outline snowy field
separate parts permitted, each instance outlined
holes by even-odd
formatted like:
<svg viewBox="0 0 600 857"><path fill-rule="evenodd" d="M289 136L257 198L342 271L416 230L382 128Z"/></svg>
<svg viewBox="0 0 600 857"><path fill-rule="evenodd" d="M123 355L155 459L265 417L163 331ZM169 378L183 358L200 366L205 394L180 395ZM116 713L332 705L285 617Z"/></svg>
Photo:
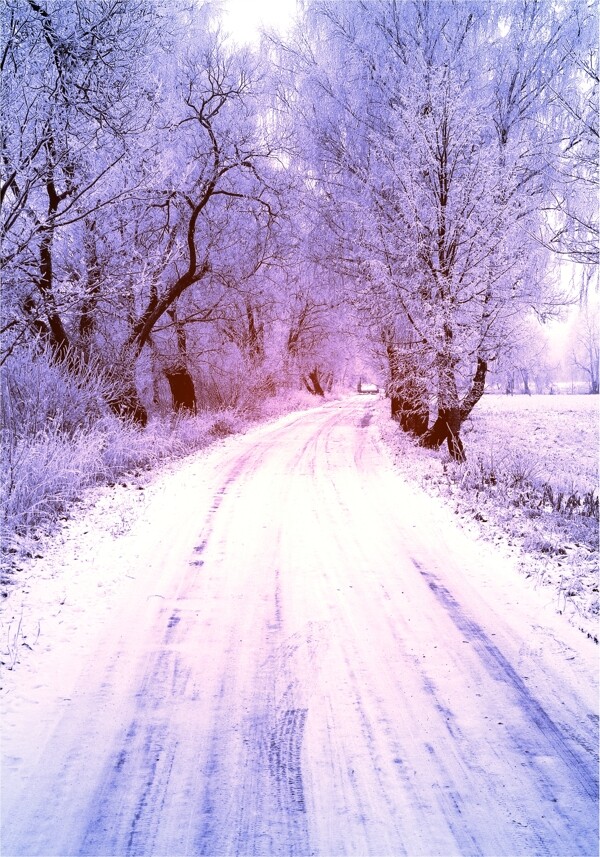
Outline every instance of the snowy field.
<svg viewBox="0 0 600 857"><path fill-rule="evenodd" d="M451 463L445 449L435 452L416 448L403 433L396 431L388 418L388 402L379 400L378 419L382 436L394 451L396 466L404 477L416 481L453 509L463 526L479 538L492 542L514 556L522 572L535 586L544 588L557 611L564 614L573 625L598 640L598 520L581 514L581 505L574 513L564 508L570 496L581 499L585 495L597 502L598 490L599 397L590 395L512 396L488 394L479 402L464 430L463 436L468 458L467 466L459 467ZM554 501L563 493L562 512L556 513L543 499L549 485Z"/></svg>
<svg viewBox="0 0 600 857"><path fill-rule="evenodd" d="M581 492L595 489L598 485L599 415L600 397L591 395L515 396L489 394L484 396L475 409L464 433L469 455L484 456L496 459L499 463L512 460L521 464L533 479L549 483L560 490Z"/></svg>

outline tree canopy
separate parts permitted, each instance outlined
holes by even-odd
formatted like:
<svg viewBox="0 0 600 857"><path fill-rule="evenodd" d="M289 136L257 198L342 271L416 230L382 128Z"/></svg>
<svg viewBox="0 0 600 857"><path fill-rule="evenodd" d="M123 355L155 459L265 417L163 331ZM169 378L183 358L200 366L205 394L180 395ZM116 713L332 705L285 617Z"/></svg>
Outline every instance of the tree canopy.
<svg viewBox="0 0 600 857"><path fill-rule="evenodd" d="M508 0L504 3L371 0L308 0L287 39L265 36L259 49L238 48L222 29L216 4L136 0L6 0L0 11L2 30L2 362L33 341L46 345L65 372L77 375L83 365L102 365L112 378L109 408L142 423L168 394L176 408L193 409L219 387L221 401L242 383L264 390L295 383L322 394L335 381L356 385L348 366L385 371L393 414L429 446L447 441L453 457L463 458L460 426L482 394L489 365L500 357L524 314L544 314L557 304L557 258L590 271L598 263L598 120L597 9L583 0Z"/></svg>

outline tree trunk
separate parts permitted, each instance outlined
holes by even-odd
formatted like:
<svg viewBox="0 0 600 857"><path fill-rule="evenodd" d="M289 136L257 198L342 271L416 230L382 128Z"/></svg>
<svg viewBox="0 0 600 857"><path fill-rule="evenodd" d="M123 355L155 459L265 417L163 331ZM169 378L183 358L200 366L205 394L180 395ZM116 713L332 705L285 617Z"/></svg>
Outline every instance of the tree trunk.
<svg viewBox="0 0 600 857"><path fill-rule="evenodd" d="M84 240L85 265L87 273L87 281L85 295L82 303L79 320L79 335L83 352L89 357L90 344L95 327L95 313L101 288L100 275L100 268L95 239L95 231L96 225L94 220L87 218L84 224L85 229Z"/></svg>
<svg viewBox="0 0 600 857"><path fill-rule="evenodd" d="M43 232L39 252L39 275L35 281L38 289L42 296L44 308L48 322L48 340L54 356L57 362L63 361L67 356L70 345L70 341L57 308L53 289L54 285L53 262L52 255L53 227L46 227Z"/></svg>
<svg viewBox="0 0 600 857"><path fill-rule="evenodd" d="M419 376L418 368L414 356L409 353L401 353L400 349L393 339L393 335L388 332L384 332L383 337L388 361L389 381L387 389L387 393L390 399L391 418L399 423L404 431L419 436L423 435L427 430L429 418L429 409L427 403L426 388Z"/></svg>
<svg viewBox="0 0 600 857"><path fill-rule="evenodd" d="M187 411L193 414L197 414L197 400L193 381L188 369L187 338L185 326L179 319L176 300L167 311L175 327L178 357L177 362L164 372L168 381L172 396L173 409L177 412Z"/></svg>
<svg viewBox="0 0 600 857"><path fill-rule="evenodd" d="M404 390L403 395L395 394L391 395L391 412L392 418L398 422L403 431L419 437L423 436L427 431L429 420L429 409L418 396L407 398Z"/></svg>
<svg viewBox="0 0 600 857"><path fill-rule="evenodd" d="M306 376L304 376L303 381L308 391L312 394L324 397L325 393L320 381L320 375L318 367L316 367Z"/></svg>
<svg viewBox="0 0 600 857"><path fill-rule="evenodd" d="M178 412L187 411L192 414L197 414L197 403L195 390L192 378L189 372L186 368L179 368L165 372L171 391L174 410Z"/></svg>
<svg viewBox="0 0 600 857"><path fill-rule="evenodd" d="M246 299L247 336L248 354L252 365L258 366L263 362L265 357L264 342L264 325L260 318L259 313L256 307L252 305L250 301Z"/></svg>
<svg viewBox="0 0 600 857"><path fill-rule="evenodd" d="M427 430L429 421L429 408L427 402L427 393L425 385L419 376L417 368L411 363L404 361L403 369L402 385L400 395L401 402L400 423L403 430L418 437L423 436Z"/></svg>
<svg viewBox="0 0 600 857"><path fill-rule="evenodd" d="M475 406L484 394L488 365L486 360L478 355L476 368L470 388L460 404L460 414L461 422L464 422L470 414Z"/></svg>
<svg viewBox="0 0 600 857"><path fill-rule="evenodd" d="M466 459L463 443L460 437L461 419L461 412L455 375L455 360L452 355L451 350L447 349L439 353L437 359L438 385L438 416L433 426L421 437L420 444L427 448L438 449L446 440L451 458L462 464Z"/></svg>

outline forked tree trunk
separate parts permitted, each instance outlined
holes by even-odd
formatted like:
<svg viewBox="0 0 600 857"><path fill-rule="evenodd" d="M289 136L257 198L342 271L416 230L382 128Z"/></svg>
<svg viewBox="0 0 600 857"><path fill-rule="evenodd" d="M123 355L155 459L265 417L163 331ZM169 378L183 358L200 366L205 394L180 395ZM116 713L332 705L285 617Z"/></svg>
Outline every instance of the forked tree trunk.
<svg viewBox="0 0 600 857"><path fill-rule="evenodd" d="M456 461L462 463L466 460L463 443L460 437L461 419L461 413L455 375L455 360L449 352L443 352L438 355L437 363L438 375L438 416L432 427L421 437L420 444L427 448L438 449L446 440L451 458Z"/></svg>
<svg viewBox="0 0 600 857"><path fill-rule="evenodd" d="M427 448L437 449L446 441L448 445L449 454L455 461L462 462L466 461L466 456L460 434L460 428L484 393L488 365L484 358L478 357L475 371L470 388L465 396L458 406L442 408L439 409L438 416L434 424L421 439L420 444Z"/></svg>
<svg viewBox="0 0 600 857"><path fill-rule="evenodd" d="M304 376L303 381L308 391L312 394L324 397L325 393L321 383L319 370L316 366L307 376Z"/></svg>

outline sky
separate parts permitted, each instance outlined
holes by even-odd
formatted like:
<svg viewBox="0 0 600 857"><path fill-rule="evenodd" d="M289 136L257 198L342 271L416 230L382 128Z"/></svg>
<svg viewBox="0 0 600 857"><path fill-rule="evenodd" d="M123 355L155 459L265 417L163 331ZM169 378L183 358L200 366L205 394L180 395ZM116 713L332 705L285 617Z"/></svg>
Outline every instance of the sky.
<svg viewBox="0 0 600 857"><path fill-rule="evenodd" d="M296 11L296 0L226 0L223 4L225 11L225 24L237 41L242 42L258 41L260 27L272 27L284 32Z"/></svg>

